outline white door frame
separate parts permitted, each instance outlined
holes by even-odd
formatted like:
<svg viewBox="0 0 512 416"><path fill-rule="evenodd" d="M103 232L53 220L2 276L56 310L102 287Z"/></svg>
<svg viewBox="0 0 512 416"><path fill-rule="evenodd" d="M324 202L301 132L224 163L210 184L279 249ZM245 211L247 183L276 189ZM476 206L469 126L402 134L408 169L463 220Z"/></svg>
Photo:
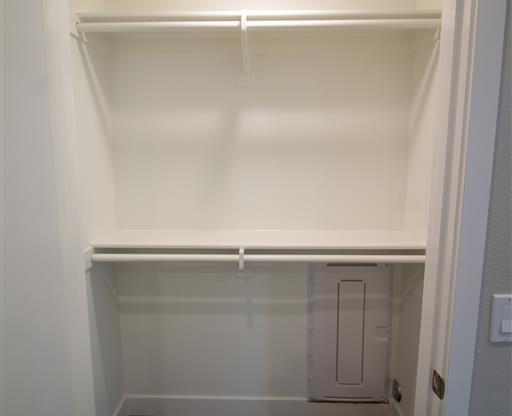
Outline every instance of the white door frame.
<svg viewBox="0 0 512 416"><path fill-rule="evenodd" d="M444 0L440 64L440 133L436 155L436 167L434 171L423 301L414 416L457 416L468 415L480 297L492 171L501 74L506 5L507 0ZM442 402L433 394L430 387L433 368L446 380L446 396Z"/></svg>

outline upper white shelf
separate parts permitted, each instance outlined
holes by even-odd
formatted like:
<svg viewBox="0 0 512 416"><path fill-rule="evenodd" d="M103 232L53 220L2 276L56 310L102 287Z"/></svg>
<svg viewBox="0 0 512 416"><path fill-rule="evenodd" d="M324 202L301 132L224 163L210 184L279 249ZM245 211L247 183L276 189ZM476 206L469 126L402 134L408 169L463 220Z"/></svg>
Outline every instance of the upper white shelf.
<svg viewBox="0 0 512 416"><path fill-rule="evenodd" d="M241 31L267 31L298 28L299 29L325 29L348 28L375 29L436 29L440 27L441 21L441 10L405 11L375 11L369 12L298 10L296 11L240 11L218 12L212 11L198 12L136 14L102 13L77 13L76 27L78 32L114 33L119 32L159 32L201 30L226 31L235 33Z"/></svg>
<svg viewBox="0 0 512 416"><path fill-rule="evenodd" d="M102 249L171 249L175 248L198 249L230 249L241 247L248 249L277 249L376 250L426 250L426 245L425 241L407 232L386 230L371 231L367 230L355 231L271 230L113 230L97 236L91 243L92 247Z"/></svg>
<svg viewBox="0 0 512 416"><path fill-rule="evenodd" d="M93 262L123 263L128 262L216 262L230 263L238 262L239 270L243 272L245 262L288 263L341 263L345 264L362 263L411 263L420 264L425 262L425 243L411 238L407 233L398 231L347 231L343 232L329 231L320 231L234 230L230 231L138 230L119 230L110 236L104 236L91 242L91 248L87 252L86 268L91 267Z"/></svg>

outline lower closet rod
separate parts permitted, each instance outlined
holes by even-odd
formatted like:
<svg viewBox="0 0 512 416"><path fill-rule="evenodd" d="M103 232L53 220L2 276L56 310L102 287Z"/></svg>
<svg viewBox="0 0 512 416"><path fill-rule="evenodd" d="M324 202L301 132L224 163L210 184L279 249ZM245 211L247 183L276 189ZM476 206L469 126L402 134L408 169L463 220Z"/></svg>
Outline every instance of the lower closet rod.
<svg viewBox="0 0 512 416"><path fill-rule="evenodd" d="M385 263L391 264L394 263L412 263L419 264L425 262L425 255L329 255L313 254L309 255L287 254L247 254L243 256L244 262L261 262L270 263L274 262L285 263ZM111 263L120 262L232 262L234 263L240 261L240 256L235 254L158 254L116 253L92 253L91 258L92 262L107 262Z"/></svg>

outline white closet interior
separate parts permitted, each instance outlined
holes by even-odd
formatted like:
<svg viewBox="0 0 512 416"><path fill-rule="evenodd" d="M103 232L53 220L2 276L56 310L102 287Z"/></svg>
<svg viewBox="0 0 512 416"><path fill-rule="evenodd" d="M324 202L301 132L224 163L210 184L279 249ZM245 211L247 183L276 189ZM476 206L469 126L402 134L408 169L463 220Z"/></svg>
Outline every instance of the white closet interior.
<svg viewBox="0 0 512 416"><path fill-rule="evenodd" d="M317 0L242 1L226 0L73 0L71 15L77 137L77 165L80 175L87 272L96 411L99 415L264 415L413 415L431 177L436 136L436 77L441 0ZM379 403L320 402L308 392L308 321L312 272L327 267L336 268L376 265L388 268L389 326L386 354L379 367L385 376L385 395ZM393 379L401 383L401 401L396 401L391 393Z"/></svg>

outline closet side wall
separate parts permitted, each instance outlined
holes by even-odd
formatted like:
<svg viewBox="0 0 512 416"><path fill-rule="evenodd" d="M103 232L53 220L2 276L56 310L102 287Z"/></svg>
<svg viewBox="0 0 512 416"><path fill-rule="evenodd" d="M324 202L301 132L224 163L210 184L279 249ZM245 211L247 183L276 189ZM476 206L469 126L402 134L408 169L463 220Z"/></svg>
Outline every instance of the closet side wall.
<svg viewBox="0 0 512 416"><path fill-rule="evenodd" d="M416 35L411 40L412 68L412 101L409 126L410 134L410 140L408 144L408 155L405 227L418 240L426 241L428 217L428 209L430 202L431 181L433 164L433 155L435 143L438 136L437 125L437 100L438 54L439 42L433 31L427 31Z"/></svg>
<svg viewBox="0 0 512 416"><path fill-rule="evenodd" d="M120 316L118 304L118 297L114 269L108 266L97 265L87 273L88 285L89 315L90 324L94 388L96 412L96 416L122 416L116 412L121 408L125 392L124 383L124 368L122 355Z"/></svg>
<svg viewBox="0 0 512 416"><path fill-rule="evenodd" d="M47 52L51 37L48 33L46 8L50 2L20 0L2 2L1 19L1 120L1 179L1 233L1 288L0 292L1 314L1 413L13 416L35 415L46 416L74 414L73 372L75 368L70 343L68 289L71 285L62 264L63 242L61 231L60 205L55 143L59 141L55 131L53 108L53 92L49 86L53 75L49 67L53 63Z"/></svg>
<svg viewBox="0 0 512 416"><path fill-rule="evenodd" d="M81 222L81 237L84 250L89 247L90 242L112 229L115 223L114 212L114 191L110 121L110 111L108 99L109 78L108 63L108 41L98 36L84 36L80 38L70 37L74 88L74 108L76 123L76 142L77 166L73 166L79 179L80 189L76 192L78 196ZM123 366L122 362L119 313L117 309L117 295L111 281L111 271L107 268L95 267L83 273L79 278L87 283L79 286L87 298L89 328L82 328L90 333L90 347L96 416L112 416L120 404L124 394ZM71 2L72 12L83 9L101 11L104 2L78 0Z"/></svg>
<svg viewBox="0 0 512 416"><path fill-rule="evenodd" d="M390 394L390 401L402 416L413 416L416 379L421 315L421 308L423 288L424 267L416 265L395 265L393 269L393 287L392 322L391 339L390 390L394 379L400 383L401 389L401 402L396 401Z"/></svg>
<svg viewBox="0 0 512 416"><path fill-rule="evenodd" d="M110 82L108 40L98 35L83 35L81 39L71 38L75 93L75 102L77 141L77 149L79 164L78 168L81 186L80 194L81 198L83 234L87 245L93 240L100 237L113 228L115 223L114 208L114 200L115 196L113 176L110 103L108 91Z"/></svg>

